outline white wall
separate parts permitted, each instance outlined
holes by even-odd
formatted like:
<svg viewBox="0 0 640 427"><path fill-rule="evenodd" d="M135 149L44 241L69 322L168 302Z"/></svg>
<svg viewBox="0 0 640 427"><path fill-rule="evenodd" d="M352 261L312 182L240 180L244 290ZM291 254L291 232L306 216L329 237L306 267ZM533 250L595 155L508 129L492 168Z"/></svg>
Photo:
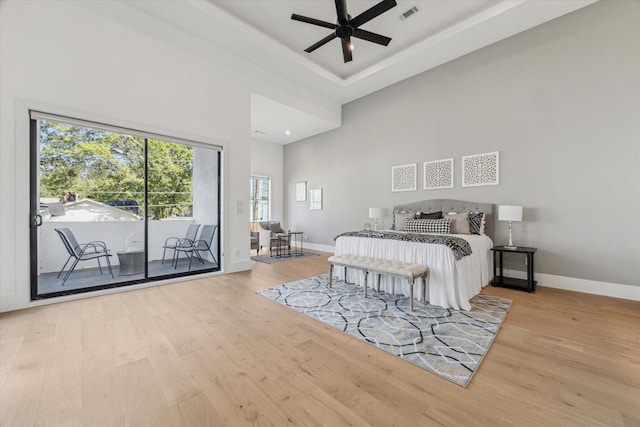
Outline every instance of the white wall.
<svg viewBox="0 0 640 427"><path fill-rule="evenodd" d="M201 224L200 234L203 230L204 225L218 225L211 244L212 253L217 253L218 247L218 234L220 231L220 220L218 212L219 207L217 198L218 194L217 189L219 185L218 172L218 152L211 150L194 147L193 152L193 216L194 222ZM177 234L162 234L165 238L169 236L183 236L182 231ZM206 257L211 259L211 255L207 252Z"/></svg>
<svg viewBox="0 0 640 427"><path fill-rule="evenodd" d="M284 203L283 184L283 145L251 139L251 175L269 177L271 181L271 219L276 220L283 221L283 207ZM286 228L286 223L282 225Z"/></svg>
<svg viewBox="0 0 640 427"><path fill-rule="evenodd" d="M286 197L286 218L308 234L310 244L333 245L333 237L344 231L361 228L368 220L368 207L377 206L387 208L381 226L391 226L391 206L418 200L442 198L525 206L524 222L513 225L516 244L538 247L536 272L640 287L640 223L637 219L640 204L640 1L602 1L343 106L343 127L285 147L285 188L292 188L296 181L307 180L310 188L324 188L324 210L311 212L306 205ZM500 150L500 186L461 188L461 156ZM422 161L455 158L455 188L443 190L422 190ZM418 162L418 191L392 194L390 179L392 166ZM506 224L496 224L496 244L506 242Z"/></svg>
<svg viewBox="0 0 640 427"><path fill-rule="evenodd" d="M222 165L222 271L231 272L251 268L247 235L249 197L247 189L250 169L250 93L264 93L276 99L306 98L300 105L314 104L310 93L290 94L283 78L260 72L264 80L252 78L259 73L246 64L221 65L220 61L229 55L161 22L130 8L125 2L109 1L78 2L61 0L56 2L36 1L0 1L0 184L3 202L0 206L0 312L29 306L29 156L28 109L34 109L223 146ZM318 111L335 111L335 107L319 98Z"/></svg>

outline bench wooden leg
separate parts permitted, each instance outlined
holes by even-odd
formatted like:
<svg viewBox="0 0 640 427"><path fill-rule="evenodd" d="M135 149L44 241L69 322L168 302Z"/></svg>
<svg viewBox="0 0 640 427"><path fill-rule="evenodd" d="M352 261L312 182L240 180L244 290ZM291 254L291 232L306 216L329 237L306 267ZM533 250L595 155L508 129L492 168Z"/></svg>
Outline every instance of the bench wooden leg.
<svg viewBox="0 0 640 427"><path fill-rule="evenodd" d="M425 304L426 304L426 285L427 275L425 272L425 274L422 278L422 303Z"/></svg>
<svg viewBox="0 0 640 427"><path fill-rule="evenodd" d="M427 303L426 296L427 287L426 289L427 284L427 281L429 272L427 270L422 277L423 287L423 296L422 301L425 305Z"/></svg>
<svg viewBox="0 0 640 427"><path fill-rule="evenodd" d="M365 269L364 272L364 292L365 298L367 298L368 280L368 270Z"/></svg>
<svg viewBox="0 0 640 427"><path fill-rule="evenodd" d="M332 286L332 280L333 268L333 264L331 263L329 263L329 288L333 287Z"/></svg>
<svg viewBox="0 0 640 427"><path fill-rule="evenodd" d="M414 280L410 278L408 280L410 288L410 310L413 311L414 311L414 300L413 302L414 296Z"/></svg>

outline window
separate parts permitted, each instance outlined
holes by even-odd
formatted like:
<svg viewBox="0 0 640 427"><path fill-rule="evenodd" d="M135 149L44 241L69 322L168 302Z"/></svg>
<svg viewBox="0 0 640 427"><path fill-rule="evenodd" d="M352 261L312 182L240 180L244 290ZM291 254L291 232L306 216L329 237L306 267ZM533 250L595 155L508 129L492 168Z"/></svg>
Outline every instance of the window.
<svg viewBox="0 0 640 427"><path fill-rule="evenodd" d="M250 183L250 222L265 221L270 220L270 178L268 177L251 176Z"/></svg>

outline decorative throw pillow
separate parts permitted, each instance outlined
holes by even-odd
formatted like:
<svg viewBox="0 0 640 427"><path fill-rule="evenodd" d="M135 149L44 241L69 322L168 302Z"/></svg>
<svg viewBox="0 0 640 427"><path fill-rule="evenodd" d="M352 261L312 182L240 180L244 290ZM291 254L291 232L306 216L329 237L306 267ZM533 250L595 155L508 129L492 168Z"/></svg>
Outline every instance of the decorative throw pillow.
<svg viewBox="0 0 640 427"><path fill-rule="evenodd" d="M438 212L433 212L427 213L421 212L419 218L420 219L441 219L443 218L442 211L436 211Z"/></svg>
<svg viewBox="0 0 640 427"><path fill-rule="evenodd" d="M416 219L416 212L403 212L395 211L394 214L394 221L392 229L399 231L405 231L405 221L409 219Z"/></svg>
<svg viewBox="0 0 640 427"><path fill-rule="evenodd" d="M471 234L469 227L469 212L463 212L459 213L451 212L452 213L445 214L443 218L448 218L452 220L450 230L450 234Z"/></svg>
<svg viewBox="0 0 640 427"><path fill-rule="evenodd" d="M451 220L447 218L443 219L407 219L405 222L406 231L409 232L429 233L446 234L450 233Z"/></svg>
<svg viewBox="0 0 640 427"><path fill-rule="evenodd" d="M281 227L280 222L271 222L273 223L269 223L269 230L273 232L274 233L283 233L283 229Z"/></svg>
<svg viewBox="0 0 640 427"><path fill-rule="evenodd" d="M471 234L483 234L484 232L486 222L485 213L476 212L474 213L469 213L469 227Z"/></svg>

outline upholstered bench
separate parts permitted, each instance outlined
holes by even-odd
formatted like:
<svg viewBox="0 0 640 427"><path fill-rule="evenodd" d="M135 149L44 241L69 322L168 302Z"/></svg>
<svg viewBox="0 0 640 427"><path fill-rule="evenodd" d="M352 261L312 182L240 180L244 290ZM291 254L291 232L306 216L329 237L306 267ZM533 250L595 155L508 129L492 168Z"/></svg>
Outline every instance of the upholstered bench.
<svg viewBox="0 0 640 427"><path fill-rule="evenodd" d="M364 287L365 299L367 296L367 283L369 273L377 274L377 290L379 293L379 288L381 275L385 275L395 277L407 279L410 289L410 307L413 312L413 300L415 279L422 278L423 294L422 302L425 302L426 282L428 271L427 267L417 264L375 258L348 254L332 256L328 258L329 270L329 287L331 287L334 266L339 266L344 267L345 281L346 282L347 267L363 271L364 275Z"/></svg>

